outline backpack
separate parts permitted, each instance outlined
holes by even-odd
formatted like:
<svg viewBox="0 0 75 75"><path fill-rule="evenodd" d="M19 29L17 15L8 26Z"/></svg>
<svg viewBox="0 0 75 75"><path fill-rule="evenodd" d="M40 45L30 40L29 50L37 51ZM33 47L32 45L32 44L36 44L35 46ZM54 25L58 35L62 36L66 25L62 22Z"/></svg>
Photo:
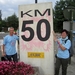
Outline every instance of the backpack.
<svg viewBox="0 0 75 75"><path fill-rule="evenodd" d="M70 56L68 57L72 57L73 55L73 50L72 45L69 50L68 49ZM65 43L69 40L68 38L66 41L65 39Z"/></svg>
<svg viewBox="0 0 75 75"><path fill-rule="evenodd" d="M1 59L1 61L8 61L7 57L6 56L2 56Z"/></svg>

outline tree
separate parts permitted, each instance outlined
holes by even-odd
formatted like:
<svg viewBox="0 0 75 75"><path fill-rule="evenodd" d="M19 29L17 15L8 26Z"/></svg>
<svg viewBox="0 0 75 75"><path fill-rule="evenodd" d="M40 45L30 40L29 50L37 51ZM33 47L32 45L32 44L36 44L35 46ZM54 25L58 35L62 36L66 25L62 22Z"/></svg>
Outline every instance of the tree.
<svg viewBox="0 0 75 75"><path fill-rule="evenodd" d="M2 14L0 9L0 32L2 29Z"/></svg>
<svg viewBox="0 0 75 75"><path fill-rule="evenodd" d="M2 14L0 9L0 22L2 19Z"/></svg>
<svg viewBox="0 0 75 75"><path fill-rule="evenodd" d="M13 15L8 17L3 20L0 20L0 30L1 32L3 27L5 31L6 30L7 32L9 26L10 27L14 27L15 30L17 30L18 26L18 18L15 13Z"/></svg>
<svg viewBox="0 0 75 75"><path fill-rule="evenodd" d="M13 27L16 29L18 28L18 18L15 13L13 15L8 17L6 21L7 21L7 26L10 27L12 26Z"/></svg>
<svg viewBox="0 0 75 75"><path fill-rule="evenodd" d="M65 1L61 0L59 1L57 1L55 6L54 9L54 30L57 32L61 32L63 28L63 21L67 21L68 20L64 18L63 11L66 7L71 6L75 6L75 0L63 0Z"/></svg>

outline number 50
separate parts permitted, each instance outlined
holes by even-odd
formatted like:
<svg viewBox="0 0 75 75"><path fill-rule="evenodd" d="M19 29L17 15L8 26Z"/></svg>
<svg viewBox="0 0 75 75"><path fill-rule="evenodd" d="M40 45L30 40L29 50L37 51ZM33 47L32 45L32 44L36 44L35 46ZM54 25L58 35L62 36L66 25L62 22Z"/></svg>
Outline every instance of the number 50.
<svg viewBox="0 0 75 75"><path fill-rule="evenodd" d="M50 36L51 29L50 28L50 22L49 24L48 20L44 19L42 19L38 21L36 29L37 36L39 40L44 41L48 40ZM30 27L26 27L27 23L29 26L29 24L33 24L33 20L26 20L28 21L23 21L22 28L21 32L22 30L22 32L29 31L30 32L30 36L27 38L26 39L25 35L21 35L22 39L25 41L31 41L34 37L34 30ZM45 37L42 37L41 32L41 24L44 23L45 23L46 27L46 33Z"/></svg>

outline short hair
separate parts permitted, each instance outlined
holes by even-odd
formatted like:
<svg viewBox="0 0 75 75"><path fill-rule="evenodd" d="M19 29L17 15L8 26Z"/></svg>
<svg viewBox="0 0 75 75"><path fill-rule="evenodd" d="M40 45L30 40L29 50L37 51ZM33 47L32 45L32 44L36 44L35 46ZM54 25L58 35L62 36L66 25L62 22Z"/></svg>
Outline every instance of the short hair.
<svg viewBox="0 0 75 75"><path fill-rule="evenodd" d="M11 29L15 29L12 27L10 27L9 30Z"/></svg>
<svg viewBox="0 0 75 75"><path fill-rule="evenodd" d="M69 33L66 29L63 29L61 32L61 35L64 31L67 35L68 37Z"/></svg>

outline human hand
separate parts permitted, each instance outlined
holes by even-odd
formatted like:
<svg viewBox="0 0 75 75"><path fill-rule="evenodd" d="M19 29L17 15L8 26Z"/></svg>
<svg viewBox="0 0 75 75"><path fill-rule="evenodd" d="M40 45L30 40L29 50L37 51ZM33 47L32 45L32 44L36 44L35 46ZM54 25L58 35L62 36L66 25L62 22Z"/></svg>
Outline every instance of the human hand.
<svg viewBox="0 0 75 75"><path fill-rule="evenodd" d="M7 55L6 54L5 52L2 52L2 55L3 57Z"/></svg>
<svg viewBox="0 0 75 75"><path fill-rule="evenodd" d="M52 31L53 35L54 41L57 41L57 39L56 35L54 31Z"/></svg>
<svg viewBox="0 0 75 75"><path fill-rule="evenodd" d="M60 41L58 40L57 41L57 42L60 46Z"/></svg>

